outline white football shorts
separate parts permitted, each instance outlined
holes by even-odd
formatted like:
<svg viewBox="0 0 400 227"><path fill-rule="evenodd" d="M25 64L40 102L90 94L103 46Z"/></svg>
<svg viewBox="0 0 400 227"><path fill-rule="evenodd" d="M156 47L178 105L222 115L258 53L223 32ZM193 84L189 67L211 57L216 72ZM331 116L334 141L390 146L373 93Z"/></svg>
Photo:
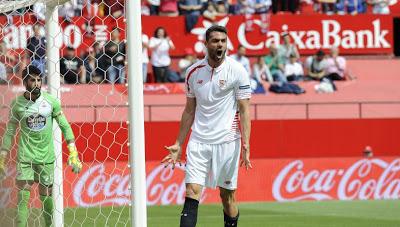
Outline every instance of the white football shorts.
<svg viewBox="0 0 400 227"><path fill-rule="evenodd" d="M186 151L186 158L185 183L194 183L211 188L215 188L218 186L229 190L233 190L237 188L238 171L241 145L241 140L238 139L227 143L219 144L206 144L189 141Z"/></svg>

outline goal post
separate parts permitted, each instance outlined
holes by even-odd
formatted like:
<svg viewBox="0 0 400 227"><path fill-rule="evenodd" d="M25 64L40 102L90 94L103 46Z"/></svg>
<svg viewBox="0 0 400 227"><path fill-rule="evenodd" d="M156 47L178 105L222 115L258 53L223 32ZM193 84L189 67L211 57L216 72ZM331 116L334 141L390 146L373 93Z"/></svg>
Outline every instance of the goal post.
<svg viewBox="0 0 400 227"><path fill-rule="evenodd" d="M59 62L60 56L60 47L57 41L57 37L61 39L58 16L58 6L50 3L46 5L45 19L46 35L46 53L47 57L46 62L47 73L45 73L48 79L48 89L49 93L61 100L60 83L60 66ZM54 220L54 226L64 227L64 205L63 200L64 196L63 191L63 171L62 148L62 138L61 131L58 124L54 124L53 127L54 147L55 155L55 164L54 175L53 190L54 212L53 216Z"/></svg>
<svg viewBox="0 0 400 227"><path fill-rule="evenodd" d="M128 81L129 103L129 108L128 112L130 124L129 125L129 137L132 144L130 147L131 184L131 202L133 198L133 210L131 208L132 226L137 227L147 227L147 215L146 204L147 200L146 191L145 154L144 121L143 81L142 72L142 62L141 21L140 0L132 1L128 0L126 13L127 23L126 27L127 33L128 57L128 75L130 76Z"/></svg>

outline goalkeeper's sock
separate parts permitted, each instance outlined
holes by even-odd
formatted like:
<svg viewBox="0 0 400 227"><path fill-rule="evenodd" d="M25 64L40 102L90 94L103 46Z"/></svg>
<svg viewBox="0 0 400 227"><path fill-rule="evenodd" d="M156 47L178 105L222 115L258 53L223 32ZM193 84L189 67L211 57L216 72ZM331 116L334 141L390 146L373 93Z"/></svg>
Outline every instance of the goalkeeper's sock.
<svg viewBox="0 0 400 227"><path fill-rule="evenodd" d="M228 216L224 211L224 226L227 227L237 227L237 225L239 217L239 211L236 217L232 217Z"/></svg>
<svg viewBox="0 0 400 227"><path fill-rule="evenodd" d="M30 191L26 190L21 190L18 192L18 196L17 215L17 226L20 227L25 227L27 226L28 214L28 205L30 197Z"/></svg>
<svg viewBox="0 0 400 227"><path fill-rule="evenodd" d="M199 201L196 200L188 197L186 197L185 200L184 207L181 214L180 225L180 227L195 227L197 222L197 217Z"/></svg>
<svg viewBox="0 0 400 227"><path fill-rule="evenodd" d="M53 203L53 199L52 196L48 196L40 195L40 198L42 202L43 208L43 218L44 216L46 226L48 227L52 225L53 213L54 207Z"/></svg>

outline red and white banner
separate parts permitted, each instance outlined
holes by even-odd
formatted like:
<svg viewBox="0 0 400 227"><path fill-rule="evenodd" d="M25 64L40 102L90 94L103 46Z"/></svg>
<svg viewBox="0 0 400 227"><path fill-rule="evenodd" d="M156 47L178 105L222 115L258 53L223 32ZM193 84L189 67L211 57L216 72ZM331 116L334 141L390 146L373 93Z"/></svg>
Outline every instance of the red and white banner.
<svg viewBox="0 0 400 227"><path fill-rule="evenodd" d="M239 172L239 180L237 196L239 202L284 201L321 200L357 200L400 199L400 159L396 157L366 159L348 158L291 159L253 159L253 169L246 172L242 167ZM64 203L66 207L114 206L127 205L130 201L130 170L126 162L85 163L83 170L79 175L73 174L69 167L64 167ZM184 167L178 167L174 170L166 168L158 162L147 162L146 168L147 172L147 204L153 205L183 204L185 196ZM15 187L8 183L8 188L3 188L0 200L4 204L11 206L15 203ZM201 198L201 203L216 203L220 202L218 190L205 189ZM32 198L32 202L36 200L34 205L38 204L39 199ZM8 179L9 183L11 178L15 176L15 171Z"/></svg>
<svg viewBox="0 0 400 227"><path fill-rule="evenodd" d="M254 30L251 32L245 32L245 17L239 16L234 16L219 18L216 23L227 27L229 33L228 48L231 53L235 52L236 48L239 44L244 46L247 50L247 55L252 55L267 54L270 43L282 43L280 32L289 32L291 37L295 42L301 54L313 54L320 49L328 49L334 46L338 46L343 54L380 54L385 53L389 54L393 53L393 18L389 16L363 15L351 16L304 15L305 16L293 15L272 15L270 21L269 31L266 35L261 32L261 21L258 17L254 17ZM189 33L185 31L184 22L184 18L175 18L159 20L143 19L143 31L150 36L156 27L161 26L166 28L168 34L175 43L177 47L173 54L182 55L185 48L190 47L200 54L203 49L202 43L204 39L204 35L207 28L212 25L210 22L201 18L193 30ZM177 24L182 24L182 26L177 26Z"/></svg>
<svg viewBox="0 0 400 227"><path fill-rule="evenodd" d="M269 33L265 34L261 32L261 21L256 15L253 19L254 30L250 32L245 31L246 20L244 16L232 16L219 18L215 23L225 26L229 29L228 49L230 53L234 53L239 43L247 49L247 54L252 55L267 54L270 43L281 43L280 33L287 31L296 43L301 54L313 54L319 49L327 49L333 46L339 46L342 54L393 54L393 16L383 16L367 14L354 16L349 15L341 16L313 15L273 15L270 19ZM122 28L122 34L124 38L125 23L124 18L115 19L111 17L102 18L96 17L91 19L91 24L87 23L87 19L83 17L76 17L69 21L65 21L61 19L62 35L58 36L60 43L76 48L79 53L84 52L95 42L103 43L109 39L110 31L115 27ZM177 48L171 52L171 56L183 56L185 48L193 48L198 54L203 55L204 34L207 28L211 26L211 22L201 18L190 32L185 31L185 20L184 16L174 17L142 16L142 29L144 33L151 37L157 27L164 27ZM4 40L9 48L20 50L26 48L27 37L32 36L32 23L37 19L29 14L22 17L15 17L13 25L4 28L0 38ZM0 19L0 25L6 25L7 19L3 15ZM90 24L92 32L87 29Z"/></svg>

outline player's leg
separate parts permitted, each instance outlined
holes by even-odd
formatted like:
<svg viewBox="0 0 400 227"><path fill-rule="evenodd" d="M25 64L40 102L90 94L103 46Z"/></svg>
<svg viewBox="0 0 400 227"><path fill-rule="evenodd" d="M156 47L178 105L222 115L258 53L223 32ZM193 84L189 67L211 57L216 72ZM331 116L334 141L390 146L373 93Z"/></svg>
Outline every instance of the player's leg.
<svg viewBox="0 0 400 227"><path fill-rule="evenodd" d="M47 226L51 226L53 221L54 204L53 201L52 192L54 165L52 162L51 164L35 165L35 179L39 184L39 192L40 198L42 202L42 213L45 221L45 225Z"/></svg>
<svg viewBox="0 0 400 227"><path fill-rule="evenodd" d="M228 143L217 145L213 157L213 173L217 179L217 183L219 187L221 200L223 205L224 220L225 226L237 226L239 215L239 211L237 206L235 194L237 186L238 172L239 163L240 155L240 148L241 144L240 139Z"/></svg>
<svg viewBox="0 0 400 227"><path fill-rule="evenodd" d="M17 175L16 184L18 191L17 217L17 226L20 227L26 227L29 213L28 212L28 207L30 196L30 192L34 181L34 176L33 172L32 165L27 163L18 163L17 166Z"/></svg>
<svg viewBox="0 0 400 227"><path fill-rule="evenodd" d="M182 212L181 211L180 227L192 227L196 226L197 221L198 209L199 201L200 199L203 186L198 184L195 184L190 183L186 184L186 196L184 206Z"/></svg>
<svg viewBox="0 0 400 227"><path fill-rule="evenodd" d="M199 201L201 196L202 189L205 184L209 169L210 169L211 160L210 151L208 145L196 143L189 141L186 151L187 155L186 160L187 162L185 171L186 193L185 203L181 214L180 227L192 227L196 226Z"/></svg>
<svg viewBox="0 0 400 227"><path fill-rule="evenodd" d="M236 226L239 218L239 211L236 202L235 194L235 190L230 190L220 187L220 196L222 201L223 207L224 217L224 221L225 227L229 227Z"/></svg>
<svg viewBox="0 0 400 227"><path fill-rule="evenodd" d="M33 181L17 180L16 183L18 190L18 194L17 215L17 226L20 227L26 227L29 214L28 210L28 206L30 197L30 193L32 185L33 185Z"/></svg>

